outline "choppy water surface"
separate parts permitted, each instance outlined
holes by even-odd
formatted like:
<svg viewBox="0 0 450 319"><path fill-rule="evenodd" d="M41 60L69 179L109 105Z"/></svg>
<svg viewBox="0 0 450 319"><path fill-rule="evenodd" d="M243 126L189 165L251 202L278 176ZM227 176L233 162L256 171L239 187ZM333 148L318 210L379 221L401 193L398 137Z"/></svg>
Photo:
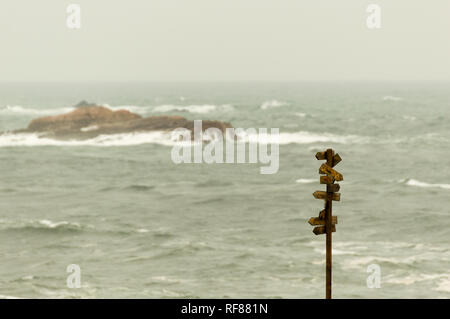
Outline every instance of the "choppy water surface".
<svg viewBox="0 0 450 319"><path fill-rule="evenodd" d="M330 147L336 149L344 160L337 166L346 179L341 185L342 200L333 207L339 219L334 239L334 297L339 298L385 298L450 297L450 174L450 85L440 84L247 84L151 84L65 85L1 84L0 89L0 132L25 127L33 118L67 112L82 99L99 103L114 109L126 109L144 115L178 114L191 119L217 119L231 122L234 127L280 127L280 169L276 175L260 175L259 164L174 164L170 158L171 146L160 132L105 136L85 141L56 141L31 135L0 134L0 295L4 297L83 297L87 298L240 297L322 298L324 294L324 236L315 236L307 220L322 210L322 203L312 197L311 193L324 187L318 183L318 162L314 157L315 152ZM79 264L82 272L82 289L68 289L66 267L70 264ZM367 266L377 263L381 268L381 289L367 289Z"/></svg>

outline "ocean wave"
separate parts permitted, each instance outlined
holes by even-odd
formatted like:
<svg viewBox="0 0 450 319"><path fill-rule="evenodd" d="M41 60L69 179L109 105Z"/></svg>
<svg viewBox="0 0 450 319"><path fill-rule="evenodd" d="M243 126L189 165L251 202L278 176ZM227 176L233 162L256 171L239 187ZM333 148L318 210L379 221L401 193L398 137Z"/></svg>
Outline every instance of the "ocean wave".
<svg viewBox="0 0 450 319"><path fill-rule="evenodd" d="M51 299L60 299L83 298L96 298L97 288L91 286L84 281L81 284L80 289L60 289L52 285L45 286L45 284L41 283L33 285L33 290L37 293L40 298L44 298L47 297Z"/></svg>
<svg viewBox="0 0 450 319"><path fill-rule="evenodd" d="M297 179L296 182L296 183L305 184L313 183L317 182L317 179L307 179L299 178L301 179Z"/></svg>
<svg viewBox="0 0 450 319"><path fill-rule="evenodd" d="M173 105L170 104L166 105L160 105L153 108L153 112L158 112L162 113L175 111L179 111L192 113L203 114L209 113L216 110L221 111L229 111L234 109L233 105L228 104L218 105L211 104L197 105L189 105L185 106L181 105Z"/></svg>
<svg viewBox="0 0 450 319"><path fill-rule="evenodd" d="M74 110L76 108L72 107L52 108L51 109L45 108L47 109L25 107L18 105L7 105L5 106L0 108L0 113L9 114L35 115L53 115L70 112Z"/></svg>
<svg viewBox="0 0 450 319"><path fill-rule="evenodd" d="M147 115L152 112L163 113L177 111L201 114L205 114L214 111L221 111L226 112L234 110L234 107L230 104L215 105L215 104L184 105L171 105L173 104L155 105L111 105L107 103L100 103L97 105L105 107L113 111L123 110L142 115ZM0 108L0 114L36 115L40 116L64 114L73 111L76 107L43 108L33 107L26 107L18 105L7 105Z"/></svg>
<svg viewBox="0 0 450 319"><path fill-rule="evenodd" d="M58 140L40 136L39 134L32 133L14 134L8 133L0 135L0 147L7 147L26 146L30 147L37 146L101 146L105 147L112 146L128 146L146 144L157 144L170 146L175 144L171 137L171 132L156 131L151 132L131 133L104 135L100 135L94 138L85 140Z"/></svg>
<svg viewBox="0 0 450 319"><path fill-rule="evenodd" d="M118 105L114 106L104 103L99 105L101 105L114 111L121 110L125 110L142 115L146 115L153 112L158 113L164 113L176 111L182 112L186 112L200 114L205 114L214 111L223 111L225 112L234 110L234 107L230 104L214 105L216 104L181 105L169 104L165 104L153 106L149 105L145 106L131 105Z"/></svg>
<svg viewBox="0 0 450 319"><path fill-rule="evenodd" d="M347 242L335 242L333 249L333 255L336 248L338 255L348 255L348 258L338 260L340 265L348 269L366 269L366 267L373 263L381 265L393 266L403 268L411 268L421 264L436 260L437 256L445 263L448 259L448 248L444 245L440 245L409 242L394 242L384 241L364 242L351 241ZM311 241L304 245L313 247L316 252L323 254L325 253L323 246L318 242ZM378 255L378 247L382 247L390 254L381 256ZM409 252L407 255L404 254L405 250Z"/></svg>
<svg viewBox="0 0 450 319"><path fill-rule="evenodd" d="M437 279L445 278L448 279L450 278L448 274L413 274L408 276L400 277L396 277L391 275L384 279L384 282L393 284L410 285L418 282L427 281L433 281Z"/></svg>
<svg viewBox="0 0 450 319"><path fill-rule="evenodd" d="M420 259L415 257L415 256L403 258L388 257L370 256L365 256L363 257L359 257L348 259L343 262L344 267L350 269L357 269L364 268L373 263L378 264L390 264L398 266L399 264L403 264L410 265L419 260Z"/></svg>
<svg viewBox="0 0 450 319"><path fill-rule="evenodd" d="M151 277L151 282L154 283L182 283L183 281L183 280L175 278L171 278L164 276L155 276Z"/></svg>
<svg viewBox="0 0 450 319"><path fill-rule="evenodd" d="M22 299L24 298L14 296L6 295L0 295L0 299Z"/></svg>
<svg viewBox="0 0 450 319"><path fill-rule="evenodd" d="M419 142L423 141L426 142L443 142L447 143L450 140L448 136L438 133L430 132L430 133L419 135L410 139L411 141L416 143Z"/></svg>
<svg viewBox="0 0 450 319"><path fill-rule="evenodd" d="M356 255L359 253L354 251L349 250L345 250L341 249L332 248L332 254L335 255ZM327 254L326 253L326 249L322 247L318 247L314 248L314 251L323 255Z"/></svg>
<svg viewBox="0 0 450 319"><path fill-rule="evenodd" d="M44 226L44 227L53 228L64 227L68 226L78 228L80 228L80 224L76 223L72 223L65 221L58 222L54 222L50 220L47 220L43 219L45 220L40 220L39 219L38 224Z"/></svg>
<svg viewBox="0 0 450 319"><path fill-rule="evenodd" d="M426 188L438 188L450 190L450 184L434 184L423 182L413 179L409 179L405 180L401 180L398 182L403 183L404 183L409 186L419 187Z"/></svg>
<svg viewBox="0 0 450 319"><path fill-rule="evenodd" d="M306 131L300 131L298 132L293 132L279 133L278 136L269 134L265 135L249 135L248 139L251 143L272 144L278 144L282 145L293 144L309 144L322 142L342 144L364 144L369 142L369 139L366 137L355 135L338 135L326 133L314 133Z"/></svg>
<svg viewBox="0 0 450 319"><path fill-rule="evenodd" d="M146 115L152 111L154 107L149 105L144 106L132 105L117 105L113 106L106 103L100 103L99 105L107 108L113 111L124 110L126 110L130 112L142 115Z"/></svg>
<svg viewBox="0 0 450 319"><path fill-rule="evenodd" d="M308 151L315 154L315 153L323 151L326 147L316 146L310 146L312 147L308 147Z"/></svg>
<svg viewBox="0 0 450 319"><path fill-rule="evenodd" d="M102 146L106 147L111 146L129 146L147 144L156 144L168 146L175 146L178 142L172 139L172 133L168 131L153 131L151 132L140 132L116 134L108 134L100 135L94 138L83 140L60 140L54 139L35 133L21 133L17 134L9 133L0 134L0 147L33 146ZM239 134L238 140L258 144L278 144L282 145L291 144L309 144L319 142L346 144L361 144L367 142L367 138L354 135L343 136L324 133L325 134L318 134L304 131L292 133L281 133L277 136L268 134L264 135L243 134ZM204 141L208 141L210 138L204 134Z"/></svg>
<svg viewBox="0 0 450 319"><path fill-rule="evenodd" d="M46 231L79 231L87 227L84 227L80 224L76 222L62 221L57 222L45 219L40 220L10 221L2 221L0 229L5 230L12 230L16 231L23 230L32 230L37 231L41 230Z"/></svg>
<svg viewBox="0 0 450 319"><path fill-rule="evenodd" d="M444 278L441 278L439 282L437 287L433 288L433 290L438 291L446 292L450 292L450 274L448 274L445 276L447 277L443 276Z"/></svg>
<svg viewBox="0 0 450 319"><path fill-rule="evenodd" d="M147 191L151 190L155 188L155 186L151 185L131 185L124 188L124 189L128 190L137 191Z"/></svg>
<svg viewBox="0 0 450 319"><path fill-rule="evenodd" d="M356 135L338 135L325 133L321 134L313 133L305 131L299 131L301 132L289 133L280 133L279 144L310 144L320 142L334 143L343 144L364 144L368 142L368 138Z"/></svg>
<svg viewBox="0 0 450 319"><path fill-rule="evenodd" d="M404 99L400 97L393 96L387 95L389 96L385 96L381 99L383 99L383 101L392 101L396 102L401 101Z"/></svg>
<svg viewBox="0 0 450 319"><path fill-rule="evenodd" d="M415 121L417 118L414 116L408 115L404 115L403 114L402 119L409 121Z"/></svg>
<svg viewBox="0 0 450 319"><path fill-rule="evenodd" d="M273 108L278 108L280 107L289 105L289 103L283 101L273 100L268 100L270 101L266 101L259 107L263 110L265 110Z"/></svg>

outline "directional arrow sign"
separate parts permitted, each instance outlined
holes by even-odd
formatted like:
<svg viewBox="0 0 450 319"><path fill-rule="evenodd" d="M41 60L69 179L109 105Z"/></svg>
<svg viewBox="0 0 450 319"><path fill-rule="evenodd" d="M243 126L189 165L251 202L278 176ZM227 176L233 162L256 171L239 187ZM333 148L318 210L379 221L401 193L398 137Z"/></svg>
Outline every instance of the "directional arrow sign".
<svg viewBox="0 0 450 319"><path fill-rule="evenodd" d="M323 219L324 221L326 214L326 210L325 209L323 210L319 213L319 219Z"/></svg>
<svg viewBox="0 0 450 319"><path fill-rule="evenodd" d="M338 192L340 189L340 185L338 184L330 184L329 186L328 184L329 191L334 192Z"/></svg>
<svg viewBox="0 0 450 319"><path fill-rule="evenodd" d="M321 174L325 174L330 175L337 181L342 181L343 179L343 178L342 174L338 172L326 164L322 164L320 168L319 169L319 173Z"/></svg>
<svg viewBox="0 0 450 319"><path fill-rule="evenodd" d="M325 199L323 200L327 199L327 192L321 191L317 191L313 193L313 196L317 199Z"/></svg>
<svg viewBox="0 0 450 319"><path fill-rule="evenodd" d="M318 226L313 229L313 233L316 235L325 234L326 232L326 227L324 226ZM332 232L336 232L336 228L335 225L332 225Z"/></svg>
<svg viewBox="0 0 450 319"><path fill-rule="evenodd" d="M326 152L317 152L316 154L316 158L319 160L325 160L326 158Z"/></svg>
<svg viewBox="0 0 450 319"><path fill-rule="evenodd" d="M326 223L327 222L323 219L322 219L315 217L311 217L308 222L309 222L309 224L313 226L320 225L325 225ZM337 216L332 216L332 223L333 225L338 223L337 220Z"/></svg>
<svg viewBox="0 0 450 319"><path fill-rule="evenodd" d="M336 201L340 201L340 193L333 193L332 196L332 200Z"/></svg>
<svg viewBox="0 0 450 319"><path fill-rule="evenodd" d="M340 158L339 154L336 154L333 158L333 167L337 165L338 163L342 161L341 156Z"/></svg>
<svg viewBox="0 0 450 319"><path fill-rule="evenodd" d="M334 177L326 175L328 176L320 176L320 183L323 184L331 184L335 181L334 180L333 178Z"/></svg>
<svg viewBox="0 0 450 319"><path fill-rule="evenodd" d="M313 196L317 199L330 200L340 201L340 193L329 193L322 191L317 191L313 193Z"/></svg>

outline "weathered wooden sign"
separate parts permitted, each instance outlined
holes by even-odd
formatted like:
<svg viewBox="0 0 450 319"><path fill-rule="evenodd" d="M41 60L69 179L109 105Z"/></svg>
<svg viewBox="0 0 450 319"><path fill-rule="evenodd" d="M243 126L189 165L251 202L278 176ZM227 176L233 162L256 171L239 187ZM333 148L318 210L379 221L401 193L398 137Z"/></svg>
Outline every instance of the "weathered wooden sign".
<svg viewBox="0 0 450 319"><path fill-rule="evenodd" d="M332 167L333 167L339 163L342 160L339 154L335 154L332 159L331 166ZM323 151L325 152L319 152L316 154L316 158L319 160L327 160L327 151Z"/></svg>
<svg viewBox="0 0 450 319"><path fill-rule="evenodd" d="M323 210L319 213L319 218L324 220L325 218L326 210L325 209Z"/></svg>
<svg viewBox="0 0 450 319"><path fill-rule="evenodd" d="M332 193L321 191L317 191L313 193L313 196L317 199L331 200L340 201L340 193Z"/></svg>
<svg viewBox="0 0 450 319"><path fill-rule="evenodd" d="M316 235L326 234L326 299L331 299L331 293L332 279L331 275L332 271L332 232L336 232L337 216L332 216L332 201L340 201L340 193L337 192L340 190L340 185L335 183L335 181L343 181L343 175L334 169L332 168L342 161L341 157L331 149L327 149L326 151L317 153L315 157L319 160L326 160L326 163L322 164L319 170L319 174L324 174L324 176L320 176L320 183L326 185L326 191L317 191L312 194L317 199L322 199L325 203L325 209L320 212L318 217L313 217L308 220L309 224L318 227L314 227L313 232Z"/></svg>
<svg viewBox="0 0 450 319"><path fill-rule="evenodd" d="M334 180L338 181L342 181L343 179L343 178L342 174L341 174L328 165L323 163L319 169L319 173L322 174L327 174L327 175L332 177Z"/></svg>
<svg viewBox="0 0 450 319"><path fill-rule="evenodd" d="M332 184L334 181L333 177L331 176L320 176L320 183L323 184Z"/></svg>
<svg viewBox="0 0 450 319"><path fill-rule="evenodd" d="M313 232L315 235L326 234L326 228L325 226L321 226L319 227L315 227L313 230ZM335 225L332 225L332 232L336 232L336 230Z"/></svg>
<svg viewBox="0 0 450 319"><path fill-rule="evenodd" d="M308 222L309 222L309 224L313 226L320 225L325 225L325 219L323 219L319 217L311 217ZM332 224L337 224L337 216L332 216Z"/></svg>
<svg viewBox="0 0 450 319"><path fill-rule="evenodd" d="M338 184L331 184L330 183L329 188L331 191L336 193L337 192L340 190L340 185Z"/></svg>

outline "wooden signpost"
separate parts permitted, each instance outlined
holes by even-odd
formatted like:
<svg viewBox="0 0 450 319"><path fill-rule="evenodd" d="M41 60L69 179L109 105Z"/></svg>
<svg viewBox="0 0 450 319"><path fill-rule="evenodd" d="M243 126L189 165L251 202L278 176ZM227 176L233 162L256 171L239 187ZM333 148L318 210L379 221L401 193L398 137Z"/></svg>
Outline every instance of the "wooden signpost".
<svg viewBox="0 0 450 319"><path fill-rule="evenodd" d="M325 176L320 176L320 184L326 184L326 191L317 191L312 194L317 199L322 199L325 203L325 209L320 212L318 217L313 217L309 219L309 224L317 227L314 227L313 232L315 235L326 234L326 299L331 299L332 273L332 232L336 232L337 216L332 216L332 201L340 201L340 193L336 193L340 190L340 185L335 183L335 181L342 181L344 176L332 168L335 166L343 159L331 149L327 149L326 151L317 153L315 157L319 160L326 160L326 163L322 164L319 170L319 174L325 174Z"/></svg>

